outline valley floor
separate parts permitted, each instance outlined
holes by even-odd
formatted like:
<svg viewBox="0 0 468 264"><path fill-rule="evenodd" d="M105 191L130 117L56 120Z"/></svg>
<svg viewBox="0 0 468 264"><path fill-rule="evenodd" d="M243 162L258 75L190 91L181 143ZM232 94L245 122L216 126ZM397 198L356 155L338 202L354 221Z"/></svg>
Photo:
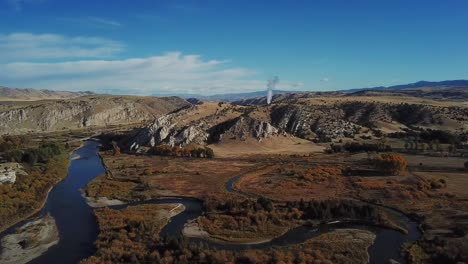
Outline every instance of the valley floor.
<svg viewBox="0 0 468 264"><path fill-rule="evenodd" d="M423 155L409 155L409 171L402 176L343 176L342 171L349 166L354 166L368 157L348 154L324 154L317 152L307 155L270 155L272 154L234 156L230 155L212 159L204 159L125 154L115 155L108 153L101 153L108 172L90 183L86 191L88 196L119 200L126 202L163 196L172 196L195 197L204 201L205 206L210 206L208 201L212 200L227 206L226 202L241 203L244 199L253 200L263 197L272 201L277 214L284 203L307 201L348 200L362 200L392 207L410 214L421 222L425 234L422 240L409 247L406 258L416 263L433 259L447 258L466 259L466 237L453 235L455 228L465 229L468 206L461 185L466 186L463 178L464 172L452 172L459 169L462 159L451 157L427 157ZM218 209L198 219L198 225L193 225L185 232L196 230L190 236L221 239L234 242L265 241L280 235L286 227L282 221L265 229L257 224L248 224L245 230L236 226L240 224L240 218L231 218L231 212ZM355 242L359 232L342 230L337 233L329 233L326 240L323 236L308 241L319 253L310 254L319 259L318 255L335 263L349 263L342 261L347 258L330 244L326 244L327 239L343 237L342 246L356 248L355 254L361 251L363 255L353 257L362 261L366 259L368 242L358 249ZM443 174L448 186L441 188L431 187L431 179ZM229 180L238 175L242 175L232 186L236 193L229 192L226 186ZM249 225L257 234L254 240L249 239ZM434 252L434 243L441 243L442 252ZM421 164L441 164L436 173L432 167ZM235 255L234 259L240 257L239 253L225 253ZM252 211L251 217L261 217ZM350 237L350 244L346 244L346 237ZM254 256L265 254L255 251ZM294 252L293 247L289 247L288 251Z"/></svg>

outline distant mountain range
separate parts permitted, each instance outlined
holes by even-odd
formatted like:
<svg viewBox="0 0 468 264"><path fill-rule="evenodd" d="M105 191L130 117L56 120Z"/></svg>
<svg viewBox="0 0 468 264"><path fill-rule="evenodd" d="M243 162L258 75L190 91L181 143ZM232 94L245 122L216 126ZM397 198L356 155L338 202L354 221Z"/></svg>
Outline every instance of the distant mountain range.
<svg viewBox="0 0 468 264"><path fill-rule="evenodd" d="M27 88L28 89L12 88L0 86L0 100L30 100L53 99L68 99L87 95L91 95L95 93L89 91L81 92L60 91L44 90L39 90Z"/></svg>
<svg viewBox="0 0 468 264"><path fill-rule="evenodd" d="M433 88L468 88L468 80L447 80L445 81L434 82L426 81L421 81L413 83L385 87L381 86L369 88L358 88L343 90L339 91L346 92L355 92L365 90L401 90L410 89Z"/></svg>
<svg viewBox="0 0 468 264"><path fill-rule="evenodd" d="M188 95L182 95L183 98L190 99L194 98L199 100L202 101L222 101L231 102L246 99L259 97L266 96L267 93L265 88L265 90L261 91L242 93L236 93L218 94L209 96L195 95L196 94ZM295 91L277 90L273 90L273 94L277 94L300 93L307 93L307 91Z"/></svg>
<svg viewBox="0 0 468 264"><path fill-rule="evenodd" d="M381 86L368 88L360 88L346 89L335 91L323 92L309 91L298 91L276 90L272 91L274 95L283 95L282 98L289 94L293 94L300 97L307 96L321 96L343 94L351 94L362 95L369 94L372 90L380 93L394 91L405 91L404 94L409 94L411 90L424 90L427 96L429 89L431 93L438 93L440 97L444 97L444 95L449 94L453 97L458 98L460 93L462 94L461 98L465 98L468 90L468 80L447 80L437 82L421 81L413 83L385 87ZM89 91L81 92L43 90L29 89L11 88L0 86L0 100L30 100L53 99L66 99L95 94ZM217 101L236 102L248 99L266 97L266 89L260 91L241 93L231 93L206 96L194 94L164 94L164 96L178 96L193 102L198 101ZM412 96L417 96L418 92L411 92ZM451 89L451 93L446 89ZM154 96L163 96L154 94Z"/></svg>

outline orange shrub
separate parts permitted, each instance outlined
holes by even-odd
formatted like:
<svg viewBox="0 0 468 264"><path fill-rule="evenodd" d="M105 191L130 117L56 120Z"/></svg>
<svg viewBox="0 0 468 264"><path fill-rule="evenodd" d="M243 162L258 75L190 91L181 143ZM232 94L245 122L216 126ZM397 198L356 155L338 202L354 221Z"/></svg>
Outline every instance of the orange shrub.
<svg viewBox="0 0 468 264"><path fill-rule="evenodd" d="M387 174L392 175L399 175L403 173L406 169L407 165L407 162L405 158L398 154L390 153L384 153L386 154L382 154L374 160L377 169Z"/></svg>

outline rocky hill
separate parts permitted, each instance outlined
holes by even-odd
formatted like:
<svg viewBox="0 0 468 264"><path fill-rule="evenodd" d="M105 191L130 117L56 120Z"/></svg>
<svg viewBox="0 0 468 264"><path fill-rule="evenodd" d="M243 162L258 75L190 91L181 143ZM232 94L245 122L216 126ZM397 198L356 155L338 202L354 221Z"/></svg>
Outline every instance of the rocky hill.
<svg viewBox="0 0 468 264"><path fill-rule="evenodd" d="M160 117L127 140L126 145L131 150L136 150L143 146L150 147L161 144L165 144L173 146L185 146L190 144L205 145L219 142L226 138L244 140L248 138L254 138L258 140L278 135L279 130L267 122L245 115L246 108L225 103L207 103L195 105L167 115Z"/></svg>
<svg viewBox="0 0 468 264"><path fill-rule="evenodd" d="M78 97L82 96L93 95L94 93L89 91L83 92L58 91L48 90L24 89L16 88L12 88L0 86L0 101L17 100L24 100L28 101L33 100L56 99L69 99Z"/></svg>
<svg viewBox="0 0 468 264"><path fill-rule="evenodd" d="M65 100L48 100L28 102L13 102L5 103L0 106L0 134L20 134L28 132L47 132L81 128L88 127L104 127L108 125L127 124L138 123L149 120L153 120L161 116L190 105L188 102L178 97L144 97L122 96L96 96L88 96Z"/></svg>
<svg viewBox="0 0 468 264"><path fill-rule="evenodd" d="M294 92L278 94L273 94L272 103L276 103L284 101L288 101L290 102L294 100L307 98L328 97L335 97L344 96L347 94L343 92L338 92L332 91L334 92L302 92L296 93ZM240 100L235 101L232 103L239 105L267 105L267 100L266 96L259 96L261 97L248 98Z"/></svg>
<svg viewBox="0 0 468 264"><path fill-rule="evenodd" d="M354 138L358 139L362 136L378 138L374 133L383 134L403 131L408 128L425 128L461 131L468 128L468 107L455 103L447 105L433 101L426 101L414 102L412 98L406 98L399 103L385 98L369 98L338 96L336 97L302 98L281 101L270 105L258 105L244 106L226 103L201 103L158 118L150 124L129 137L125 143L130 150L137 150L141 147L150 147L160 144L175 146L220 144L226 142L239 142L249 141L261 142L267 139L271 141L280 138L290 138L294 137L317 142L327 142L347 138Z"/></svg>

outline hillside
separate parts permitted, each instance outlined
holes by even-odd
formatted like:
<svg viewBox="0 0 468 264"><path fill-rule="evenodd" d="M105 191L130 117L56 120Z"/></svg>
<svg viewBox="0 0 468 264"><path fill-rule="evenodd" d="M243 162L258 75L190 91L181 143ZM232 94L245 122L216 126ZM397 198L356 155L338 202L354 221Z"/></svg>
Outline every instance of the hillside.
<svg viewBox="0 0 468 264"><path fill-rule="evenodd" d="M89 91L83 92L58 91L48 90L25 89L4 87L5 86L0 86L0 101L11 101L9 100L20 101L24 100L27 101L37 100L52 99L69 99L89 95L93 95L94 93Z"/></svg>
<svg viewBox="0 0 468 264"><path fill-rule="evenodd" d="M384 89L391 90L402 90L409 89L430 88L459 88L463 87L468 88L468 80L447 80L443 81L434 82L428 81L421 81L413 83L397 85L386 87L362 88L365 89L380 90Z"/></svg>
<svg viewBox="0 0 468 264"><path fill-rule="evenodd" d="M354 139L358 140L362 137L376 140L386 134L414 129L437 129L448 130L456 133L468 128L468 107L455 102L450 103L409 98L403 98L400 102L388 97L330 96L326 97L285 99L279 102L268 105L245 106L227 103L217 103L207 102L196 105L159 117L150 124L131 135L122 143L124 147L133 151L144 151L151 147L162 144L173 146L202 145L207 145L225 153L236 149L245 154L249 148L252 152L267 147L271 151L292 148L298 149L298 144L314 145L310 142L325 142Z"/></svg>
<svg viewBox="0 0 468 264"><path fill-rule="evenodd" d="M461 88L453 87L450 88L444 87L417 88L394 90L363 90L349 94L352 96L393 96L406 97L408 96L420 98L425 98L433 100L448 101L468 101L468 86L466 87L459 87Z"/></svg>
<svg viewBox="0 0 468 264"><path fill-rule="evenodd" d="M433 87L398 89L400 90L378 89L375 90L371 89L365 89L352 92L345 92L341 91L331 92L319 92L297 93L275 94L272 99L272 102L279 102L310 98L321 98L340 97L345 98L362 97L385 98L392 98L395 100L402 100L402 97L410 98L421 103L426 100L454 102L459 101L464 102L468 101L468 86L466 87ZM262 105L266 104L266 96L244 99L232 102L239 105Z"/></svg>
<svg viewBox="0 0 468 264"><path fill-rule="evenodd" d="M28 132L46 132L57 131L90 127L104 127L109 125L130 124L138 123L148 120L152 120L160 116L190 105L188 102L178 97L160 97L111 96L97 95L64 100L45 100L25 102L7 102L0 105L0 134L22 134Z"/></svg>

